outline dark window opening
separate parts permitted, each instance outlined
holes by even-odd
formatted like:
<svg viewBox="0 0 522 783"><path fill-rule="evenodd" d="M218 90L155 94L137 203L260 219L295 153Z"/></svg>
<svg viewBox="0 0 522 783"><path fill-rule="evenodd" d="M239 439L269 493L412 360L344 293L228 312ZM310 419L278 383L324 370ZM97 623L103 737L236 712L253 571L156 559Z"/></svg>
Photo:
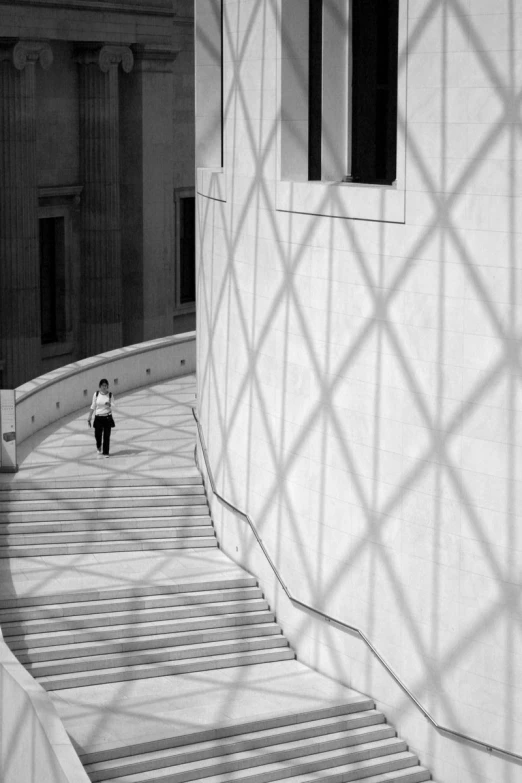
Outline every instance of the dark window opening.
<svg viewBox="0 0 522 783"><path fill-rule="evenodd" d="M220 153L221 157L220 166L224 167L224 59L223 44L224 38L223 34L224 26L223 1L221 0L220 5L220 88L221 92L220 97L220 119L221 141L221 148Z"/></svg>
<svg viewBox="0 0 522 783"><path fill-rule="evenodd" d="M351 106L351 170L349 180L371 184L392 184L396 178L397 124L398 32L399 0L351 0L351 44L352 80L350 100ZM321 180L322 71L323 49L329 43L323 41L323 0L309 0L309 125L308 174L310 180Z"/></svg>
<svg viewBox="0 0 522 783"><path fill-rule="evenodd" d="M41 342L44 344L63 341L65 337L65 251L64 218L60 217L41 218L39 222L40 240L40 296L41 318Z"/></svg>
<svg viewBox="0 0 522 783"><path fill-rule="evenodd" d="M398 0L352 0L352 42L353 64L352 101L352 179L357 182L391 184L396 178L397 120L398 30Z"/></svg>
<svg viewBox="0 0 522 783"><path fill-rule="evenodd" d="M179 203L180 215L180 258L179 269L180 287L179 298L180 304L187 304L195 301L195 285L196 281L195 266L195 197L186 197L180 199Z"/></svg>
<svg viewBox="0 0 522 783"><path fill-rule="evenodd" d="M322 86L323 28L323 0L309 0L309 82L308 86L309 92L308 129L308 180L321 180L322 121Z"/></svg>

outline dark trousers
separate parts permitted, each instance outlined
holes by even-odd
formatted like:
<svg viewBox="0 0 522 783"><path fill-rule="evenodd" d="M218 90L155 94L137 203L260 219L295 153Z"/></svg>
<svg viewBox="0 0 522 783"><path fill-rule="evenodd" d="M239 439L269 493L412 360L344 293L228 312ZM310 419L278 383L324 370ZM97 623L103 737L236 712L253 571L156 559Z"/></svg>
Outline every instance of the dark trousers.
<svg viewBox="0 0 522 783"><path fill-rule="evenodd" d="M111 429L108 416L95 416L94 421L94 428L96 443L96 445L99 451L102 447L102 437L103 439L103 454L109 455Z"/></svg>

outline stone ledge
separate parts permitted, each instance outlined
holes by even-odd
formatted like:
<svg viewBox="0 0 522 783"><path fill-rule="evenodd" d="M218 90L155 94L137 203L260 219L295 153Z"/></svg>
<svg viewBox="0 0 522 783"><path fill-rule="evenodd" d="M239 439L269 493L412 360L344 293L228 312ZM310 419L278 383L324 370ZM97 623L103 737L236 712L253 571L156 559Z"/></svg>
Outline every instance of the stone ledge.
<svg viewBox="0 0 522 783"><path fill-rule="evenodd" d="M171 0L16 0L16 3L0 3L4 5L23 6L72 10L79 11L95 11L150 16L161 16L171 18L176 17Z"/></svg>

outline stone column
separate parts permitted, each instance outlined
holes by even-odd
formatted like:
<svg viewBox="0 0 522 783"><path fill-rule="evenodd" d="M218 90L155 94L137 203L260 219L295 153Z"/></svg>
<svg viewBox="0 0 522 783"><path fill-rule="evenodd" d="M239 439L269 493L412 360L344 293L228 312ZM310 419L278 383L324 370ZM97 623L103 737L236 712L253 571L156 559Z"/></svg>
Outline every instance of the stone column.
<svg viewBox="0 0 522 783"><path fill-rule="evenodd" d="M133 68L133 55L130 47L105 45L99 48L79 50L77 59L80 65L80 150L82 183L84 187L82 201L82 260L80 306L82 356L88 356L122 346L122 284L121 251L119 132L119 105L118 72L120 64L126 74Z"/></svg>
<svg viewBox="0 0 522 783"><path fill-rule="evenodd" d="M170 47L158 45L135 45L135 67L132 77L127 82L122 103L122 152L125 163L122 175L122 197L125 230L123 244L126 263L123 276L126 294L124 306L124 340L126 344L163 336L172 333L172 317L175 298L173 196L174 179L175 131L173 123L173 102L174 98L173 65L178 52ZM177 155L185 154L189 140L182 139Z"/></svg>
<svg viewBox="0 0 522 783"><path fill-rule="evenodd" d="M36 130L35 69L38 61L45 70L51 66L53 57L50 45L44 42L20 40L12 45L1 44L0 49L0 359L4 362L3 383L5 387L15 387L39 374L41 361L40 326L38 205L36 158Z"/></svg>

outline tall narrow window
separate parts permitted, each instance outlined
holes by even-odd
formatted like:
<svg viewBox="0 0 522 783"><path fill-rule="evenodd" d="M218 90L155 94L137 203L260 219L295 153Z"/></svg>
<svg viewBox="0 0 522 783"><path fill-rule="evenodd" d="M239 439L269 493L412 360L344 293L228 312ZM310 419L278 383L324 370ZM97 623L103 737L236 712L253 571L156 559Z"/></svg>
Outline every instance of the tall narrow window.
<svg viewBox="0 0 522 783"><path fill-rule="evenodd" d="M308 180L320 180L322 172L321 160L322 138L322 114L323 70L322 66L323 52L323 0L309 0L309 79L308 83L309 95L308 134Z"/></svg>
<svg viewBox="0 0 522 783"><path fill-rule="evenodd" d="M398 0L352 0L352 55L353 71L352 94L352 179L357 182L391 184L396 178L397 123L397 71L398 49Z"/></svg>
<svg viewBox="0 0 522 783"><path fill-rule="evenodd" d="M221 72L220 85L220 123L221 145L221 161L220 165L224 167L224 50L223 43L224 39L223 34L224 29L223 0L220 0L220 68Z"/></svg>
<svg viewBox="0 0 522 783"><path fill-rule="evenodd" d="M309 0L309 67L308 90L309 103L308 142L308 176L309 180L330 179L346 179L356 182L374 184L392 184L396 178L397 134L397 105L399 0Z"/></svg>
<svg viewBox="0 0 522 783"><path fill-rule="evenodd" d="M40 293L41 315L41 344L59 342L65 339L66 324L65 303L65 251L64 218L60 217L40 218L39 224L40 234Z"/></svg>
<svg viewBox="0 0 522 783"><path fill-rule="evenodd" d="M195 197L180 198L179 204L180 208L180 242L179 273L180 285L179 300L181 305L191 303L195 301Z"/></svg>

